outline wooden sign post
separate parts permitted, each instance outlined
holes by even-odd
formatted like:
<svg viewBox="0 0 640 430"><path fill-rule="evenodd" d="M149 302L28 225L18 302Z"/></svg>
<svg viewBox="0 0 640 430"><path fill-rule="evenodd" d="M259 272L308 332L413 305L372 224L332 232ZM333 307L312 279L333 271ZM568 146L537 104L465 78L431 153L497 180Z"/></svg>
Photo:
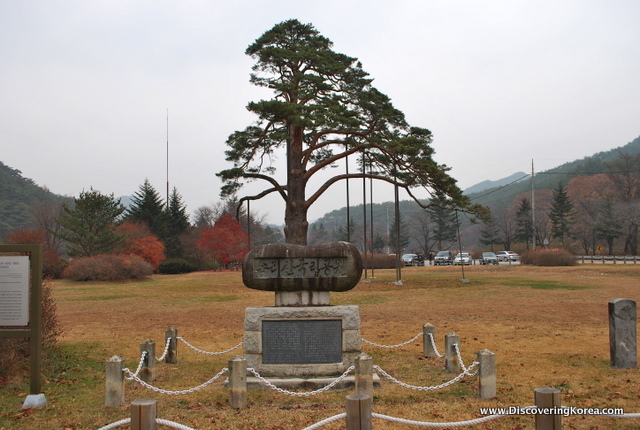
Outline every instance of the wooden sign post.
<svg viewBox="0 0 640 430"><path fill-rule="evenodd" d="M42 245L0 245L0 326L8 328L0 329L0 338L29 338L31 347L30 352L30 394L23 403L23 408L45 407L46 403L45 395L41 393L42 383L41 370L42 324Z"/></svg>

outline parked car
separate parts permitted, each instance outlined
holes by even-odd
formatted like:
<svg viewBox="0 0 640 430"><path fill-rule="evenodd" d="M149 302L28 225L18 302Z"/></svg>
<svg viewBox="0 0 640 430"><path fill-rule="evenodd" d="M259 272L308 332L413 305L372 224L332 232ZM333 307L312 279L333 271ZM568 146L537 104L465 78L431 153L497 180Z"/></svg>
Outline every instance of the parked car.
<svg viewBox="0 0 640 430"><path fill-rule="evenodd" d="M451 265L453 262L453 253L449 251L439 251L434 258L434 265Z"/></svg>
<svg viewBox="0 0 640 430"><path fill-rule="evenodd" d="M494 264L494 265L498 264L498 259L495 253L491 252L483 252L480 259L479 260L479 264L484 265L490 264Z"/></svg>
<svg viewBox="0 0 640 430"><path fill-rule="evenodd" d="M520 257L517 253L510 251L499 251L496 255L498 261L505 261L503 262L512 261L518 261Z"/></svg>
<svg viewBox="0 0 640 430"><path fill-rule="evenodd" d="M471 264L471 257L469 253L458 253L455 257L453 261L454 266L455 265L467 265Z"/></svg>
<svg viewBox="0 0 640 430"><path fill-rule="evenodd" d="M405 266L412 266L417 265L418 256L415 254L403 254L401 258Z"/></svg>

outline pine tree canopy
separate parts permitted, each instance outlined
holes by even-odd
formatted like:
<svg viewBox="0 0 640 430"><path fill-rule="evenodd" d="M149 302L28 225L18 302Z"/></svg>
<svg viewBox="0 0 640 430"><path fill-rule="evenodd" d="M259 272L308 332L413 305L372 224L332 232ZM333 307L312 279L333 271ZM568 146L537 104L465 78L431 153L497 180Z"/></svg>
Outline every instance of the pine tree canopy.
<svg viewBox="0 0 640 430"><path fill-rule="evenodd" d="M274 26L247 48L246 53L256 60L250 80L254 85L273 90L273 99L248 103L247 109L258 117L257 123L230 135L227 141L226 159L234 166L217 174L224 181L221 196L234 195L246 180L261 180L269 185L262 193L240 199L257 199L274 192L280 193L285 202L285 236L288 243L307 244L307 210L331 185L349 178L371 177L391 183L396 182L412 196L411 189L421 187L432 193L439 192L448 198L450 204L471 211L481 211L480 207L471 205L448 172L450 168L433 160L432 133L424 128L410 126L401 111L395 108L389 98L371 85L372 80L356 59L333 51L331 41L322 35L310 24L303 24L296 20L289 20ZM364 152L372 166L371 173L358 172L332 176L315 190L307 193L306 186L310 179L321 170L349 156L361 156ZM287 162L286 179L276 177L274 163L277 151L284 151Z"/></svg>

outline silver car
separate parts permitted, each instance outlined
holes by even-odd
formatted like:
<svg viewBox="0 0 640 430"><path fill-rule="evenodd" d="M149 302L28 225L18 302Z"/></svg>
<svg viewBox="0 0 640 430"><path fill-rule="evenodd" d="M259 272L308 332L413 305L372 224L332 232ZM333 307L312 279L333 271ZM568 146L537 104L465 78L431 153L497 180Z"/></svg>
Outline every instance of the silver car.
<svg viewBox="0 0 640 430"><path fill-rule="evenodd" d="M521 258L520 257L517 253L510 251L499 251L496 255L498 261L505 261L503 262L512 261L517 261Z"/></svg>

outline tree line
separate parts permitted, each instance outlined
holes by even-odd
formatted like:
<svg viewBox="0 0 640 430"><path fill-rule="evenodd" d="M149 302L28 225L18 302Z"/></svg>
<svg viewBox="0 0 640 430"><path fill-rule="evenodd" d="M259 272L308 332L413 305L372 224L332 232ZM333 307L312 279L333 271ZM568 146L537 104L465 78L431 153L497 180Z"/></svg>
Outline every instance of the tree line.
<svg viewBox="0 0 640 430"><path fill-rule="evenodd" d="M278 229L265 224L263 216L248 213L244 208L238 208L237 199L233 198L208 206L201 206L194 211L194 219L191 223L181 195L175 187L165 202L149 181L145 181L133 195L131 205L127 208L112 194L105 194L92 188L83 191L70 203L46 199L32 207L29 226L11 232L3 238L5 243L43 243L45 251L45 272L54 275L60 275L68 260L75 261L103 255L134 255L144 260L157 272L166 261L184 260L182 267L196 269L210 269L235 266L240 263L250 247L249 236L250 231L252 244L282 240L282 235Z"/></svg>

